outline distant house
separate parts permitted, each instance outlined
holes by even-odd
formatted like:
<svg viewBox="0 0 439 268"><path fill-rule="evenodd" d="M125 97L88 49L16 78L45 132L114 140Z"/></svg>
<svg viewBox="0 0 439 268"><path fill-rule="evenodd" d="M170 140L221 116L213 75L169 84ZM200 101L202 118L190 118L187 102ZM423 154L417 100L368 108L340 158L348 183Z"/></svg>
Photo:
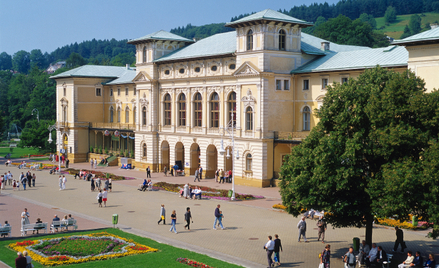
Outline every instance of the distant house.
<svg viewBox="0 0 439 268"><path fill-rule="evenodd" d="M52 65L51 63L50 66L46 69L46 73L51 74L52 74L57 70L60 68L64 67L66 66L66 62L64 61L59 61Z"/></svg>

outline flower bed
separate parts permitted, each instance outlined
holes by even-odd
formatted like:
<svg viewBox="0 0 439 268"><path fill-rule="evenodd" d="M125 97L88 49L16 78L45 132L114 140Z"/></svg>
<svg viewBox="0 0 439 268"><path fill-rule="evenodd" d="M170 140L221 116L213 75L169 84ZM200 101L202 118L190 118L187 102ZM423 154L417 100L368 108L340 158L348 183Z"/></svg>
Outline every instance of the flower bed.
<svg viewBox="0 0 439 268"><path fill-rule="evenodd" d="M272 208L277 209L286 210L286 206L285 206L281 204L276 204L272 206Z"/></svg>
<svg viewBox="0 0 439 268"><path fill-rule="evenodd" d="M228 195L229 190L217 189L212 188L203 186L199 187L202 191L202 196L208 197L213 199L226 200L230 200L230 196L229 198ZM154 183L153 186L160 190L166 190L164 191L174 192L178 193L184 186L184 184L175 184L164 182L157 182L159 183ZM243 194L235 193L235 200L240 200L263 199L265 197L261 196L257 196L249 194Z"/></svg>
<svg viewBox="0 0 439 268"><path fill-rule="evenodd" d="M45 239L29 241L25 241L9 244L10 248L16 251L22 251L27 250L32 259L46 266L53 266L57 265L78 263L122 257L130 255L159 251L157 249L151 248L112 234L105 232L100 232L87 235L71 236L49 239Z"/></svg>
<svg viewBox="0 0 439 268"><path fill-rule="evenodd" d="M415 230L423 229L427 229L429 226L430 225L426 222L418 222L418 225L416 226L412 226L414 225L410 222L405 221L403 222L402 222L398 220L386 218L376 218L376 223L382 225L394 227L399 227L399 228Z"/></svg>
<svg viewBox="0 0 439 268"><path fill-rule="evenodd" d="M111 173L105 173L98 171L93 171L82 169L80 170L76 169L70 168L63 171L67 173L65 174L76 175L74 174L79 174L80 171L85 171L89 173L90 172L96 176L97 177L102 178L106 178L107 174L108 174L108 178L110 178L113 180L126 180L135 179L135 178L120 176Z"/></svg>
<svg viewBox="0 0 439 268"><path fill-rule="evenodd" d="M193 260L191 260L187 258L178 258L176 261L187 265L191 267L206 268L214 268L210 266Z"/></svg>

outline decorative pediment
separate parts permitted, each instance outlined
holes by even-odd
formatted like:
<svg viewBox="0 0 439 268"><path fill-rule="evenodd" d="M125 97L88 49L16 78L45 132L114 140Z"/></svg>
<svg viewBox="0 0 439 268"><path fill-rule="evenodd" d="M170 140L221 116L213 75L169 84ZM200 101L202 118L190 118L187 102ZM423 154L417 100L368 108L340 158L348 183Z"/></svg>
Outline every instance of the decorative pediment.
<svg viewBox="0 0 439 268"><path fill-rule="evenodd" d="M65 106L68 105L68 100L64 97L59 101L61 102L61 106Z"/></svg>
<svg viewBox="0 0 439 268"><path fill-rule="evenodd" d="M115 103L116 101L116 107L119 109L123 108L122 107L122 101L118 99L116 99Z"/></svg>
<svg viewBox="0 0 439 268"><path fill-rule="evenodd" d="M146 72L142 71L140 71L135 77L132 81L136 83L137 82L148 82L152 80L152 79Z"/></svg>
<svg viewBox="0 0 439 268"><path fill-rule="evenodd" d="M247 61L246 61L232 74L235 76L244 76L255 75L259 75L261 71L253 64L251 62Z"/></svg>
<svg viewBox="0 0 439 268"><path fill-rule="evenodd" d="M253 107L256 103L256 99L252 94L252 92L249 88L247 91L247 95L243 96L241 100L243 102L244 106L244 107L251 106Z"/></svg>
<svg viewBox="0 0 439 268"><path fill-rule="evenodd" d="M145 98L140 98L139 100L141 108L142 107L147 107L149 103L149 101L144 97Z"/></svg>

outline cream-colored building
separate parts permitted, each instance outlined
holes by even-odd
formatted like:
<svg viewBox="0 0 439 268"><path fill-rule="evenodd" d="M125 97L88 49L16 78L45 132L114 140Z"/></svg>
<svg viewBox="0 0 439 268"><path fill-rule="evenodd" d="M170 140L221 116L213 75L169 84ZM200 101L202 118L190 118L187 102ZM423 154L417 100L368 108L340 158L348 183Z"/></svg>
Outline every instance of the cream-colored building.
<svg viewBox="0 0 439 268"><path fill-rule="evenodd" d="M237 31L213 35L197 42L163 31L128 41L136 47L136 68L87 65L53 76L57 83L57 120L64 147L72 163L87 161L89 157L100 157L90 152L131 157L129 161L136 169L145 169L148 165L155 171L177 164L184 170L186 176L193 175L197 167L201 165L205 177L213 177L216 169L231 170L234 164L235 183L260 187L268 186L272 178L276 179L284 156L305 137L317 122L312 113L322 102L328 84L343 83L350 78L355 78L366 69L378 65L403 71L412 64L407 49L401 46L373 49L366 47L339 45L300 32L308 23L272 10L265 10L225 25ZM235 143L235 154L228 157L219 153L222 148L232 153L232 129ZM430 52L439 57L437 49L423 54L424 60ZM421 70L419 63L413 63L417 70ZM437 86L429 80L427 86Z"/></svg>

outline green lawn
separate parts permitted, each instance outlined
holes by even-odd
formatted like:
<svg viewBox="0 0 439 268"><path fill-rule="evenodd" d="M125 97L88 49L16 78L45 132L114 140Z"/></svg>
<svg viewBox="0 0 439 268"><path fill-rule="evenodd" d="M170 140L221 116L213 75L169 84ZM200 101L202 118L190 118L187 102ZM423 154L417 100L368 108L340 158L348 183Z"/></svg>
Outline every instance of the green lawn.
<svg viewBox="0 0 439 268"><path fill-rule="evenodd" d="M407 14L409 15L398 15L397 18L396 22L392 23L387 26L386 27L384 17L376 18L377 25L377 29L382 28L380 27L385 26L385 28L378 31L384 33L389 36L396 39L399 39L402 34L404 30L405 26L409 24L410 18L412 14ZM439 21L439 13L422 13L426 16L421 16L422 19L421 26L423 29L427 22L432 23L436 22L434 21ZM417 14L420 15L422 14Z"/></svg>
<svg viewBox="0 0 439 268"><path fill-rule="evenodd" d="M189 267L188 265L182 264L176 261L177 258L188 258L205 264L210 266L219 268L236 267L242 267L236 265L224 262L201 254L159 243L153 240L130 234L117 229L110 228L97 231L91 231L70 233L58 234L39 237L35 239L47 238L51 238L63 236L86 234L105 231L125 238L134 240L135 242L160 250L157 252L153 252L100 261L95 261L84 263L68 265L80 268L85 267L125 267L123 268L132 267ZM0 260L13 267L15 267L16 252L8 248L8 244L31 239L25 237L15 240L4 241L0 240ZM33 263L35 267L44 267L44 266L34 261Z"/></svg>
<svg viewBox="0 0 439 268"><path fill-rule="evenodd" d="M37 149L29 148L20 148L16 147L12 149L14 150L13 151L11 155L11 158L20 158L20 156L25 155L32 154L36 155L40 153L38 151ZM10 148L8 147L0 147L0 157L5 157L9 152L10 154Z"/></svg>

